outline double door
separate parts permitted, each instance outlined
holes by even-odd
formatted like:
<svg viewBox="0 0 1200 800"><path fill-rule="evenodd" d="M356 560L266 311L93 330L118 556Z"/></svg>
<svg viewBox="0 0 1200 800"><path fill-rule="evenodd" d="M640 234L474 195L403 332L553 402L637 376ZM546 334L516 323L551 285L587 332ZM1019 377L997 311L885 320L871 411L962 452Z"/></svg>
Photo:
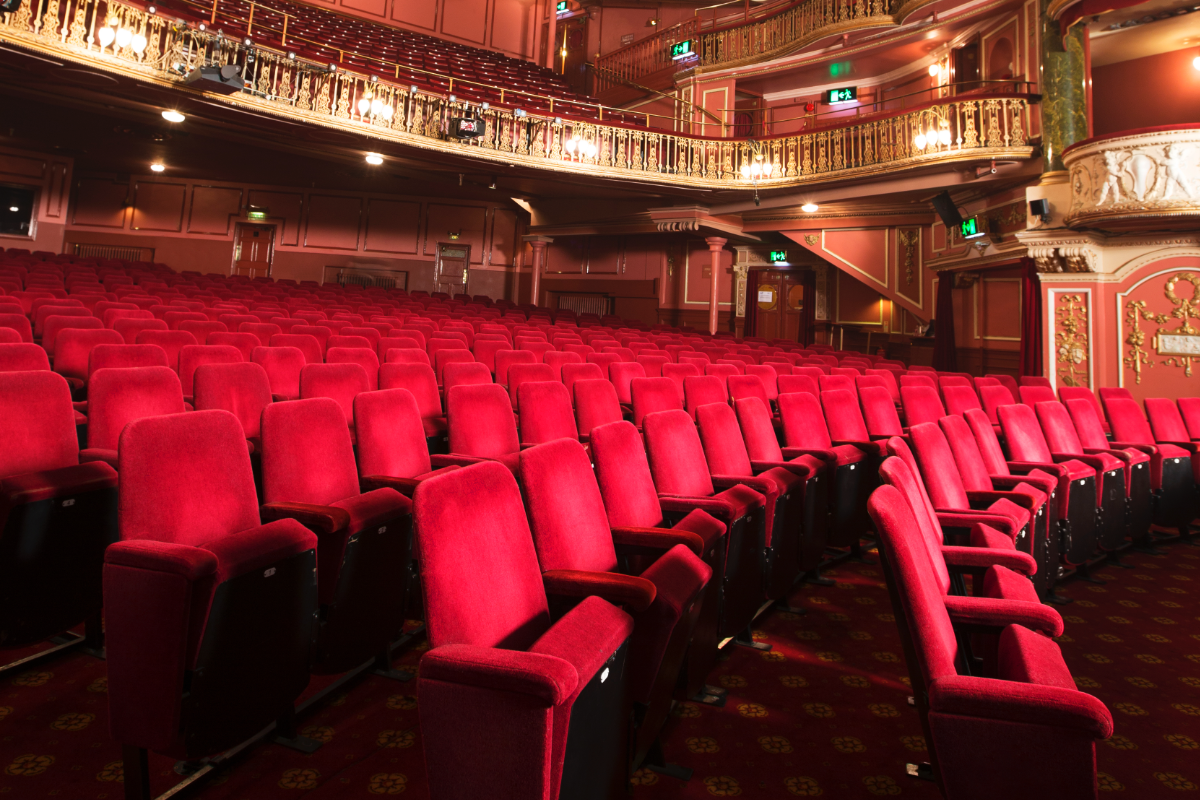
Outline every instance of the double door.
<svg viewBox="0 0 1200 800"><path fill-rule="evenodd" d="M804 304L809 301L803 273L794 271L772 270L759 271L756 297L747 297L747 303L753 302L757 304L756 336L772 339L776 338L803 341L801 334L804 326Z"/></svg>

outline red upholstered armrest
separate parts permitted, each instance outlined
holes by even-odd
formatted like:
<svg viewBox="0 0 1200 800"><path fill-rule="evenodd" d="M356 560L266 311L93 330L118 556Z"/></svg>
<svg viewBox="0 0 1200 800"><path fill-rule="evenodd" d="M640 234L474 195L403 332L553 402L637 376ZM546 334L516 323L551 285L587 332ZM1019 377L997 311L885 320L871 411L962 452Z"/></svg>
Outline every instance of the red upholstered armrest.
<svg viewBox="0 0 1200 800"><path fill-rule="evenodd" d="M989 478L994 487L1001 490L1010 490L1025 480L1024 476L1016 475L989 475Z"/></svg>
<svg viewBox="0 0 1200 800"><path fill-rule="evenodd" d="M1015 550L1015 544L1012 537L984 523L975 523L970 530L970 547L1006 550Z"/></svg>
<svg viewBox="0 0 1200 800"><path fill-rule="evenodd" d="M741 484L767 497L776 497L779 492L777 484L768 479L747 476L711 475L712 484L719 490L725 490Z"/></svg>
<svg viewBox="0 0 1200 800"><path fill-rule="evenodd" d="M952 623L993 628L998 632L1009 625L1018 624L1051 636L1060 636L1064 630L1061 616L1052 608L1036 602L978 597L946 596L944 601Z"/></svg>
<svg viewBox="0 0 1200 800"><path fill-rule="evenodd" d="M1158 450L1156 446L1127 442L1111 441L1110 444L1113 449L1134 449L1152 455L1158 455Z"/></svg>
<svg viewBox="0 0 1200 800"><path fill-rule="evenodd" d="M294 519L309 528L321 533L331 533L347 528L351 522L350 514L345 510L329 506L299 503L269 503L261 506L261 516L264 521L272 521L284 519Z"/></svg>
<svg viewBox="0 0 1200 800"><path fill-rule="evenodd" d="M421 679L443 681L499 691L520 693L536 698L550 707L561 704L572 695L578 683L578 676L574 667L563 659L550 655L461 644L451 644L431 649L420 659L419 672Z"/></svg>
<svg viewBox="0 0 1200 800"><path fill-rule="evenodd" d="M149 540L127 540L111 544L105 551L104 559L106 564L149 570L181 576L190 582L215 574L218 567L218 558L213 552L195 546Z"/></svg>
<svg viewBox="0 0 1200 800"><path fill-rule="evenodd" d="M967 491L968 501L991 504L999 500L1007 500L1028 510L1032 510L1036 504L1034 498L1027 494L1016 492L982 491Z"/></svg>
<svg viewBox="0 0 1200 800"><path fill-rule="evenodd" d="M430 456L431 466L438 468L450 466L467 466L488 461L489 459L457 454L439 454Z"/></svg>
<svg viewBox="0 0 1200 800"><path fill-rule="evenodd" d="M802 476L806 479L813 477L818 471L811 465L799 460L774 462L754 461L751 462L752 471L757 474L775 468L781 468Z"/></svg>
<svg viewBox="0 0 1200 800"><path fill-rule="evenodd" d="M1019 531L1014 527L1012 520L1007 517L982 511L966 510L968 511L937 509L936 514L939 522L943 527L971 529L977 522L986 524L1014 539Z"/></svg>
<svg viewBox="0 0 1200 800"><path fill-rule="evenodd" d="M1059 462L1074 460L1084 464L1094 469L1099 474L1105 472L1105 464L1103 460L1093 455L1077 455L1071 454L1053 453L1052 456Z"/></svg>
<svg viewBox="0 0 1200 800"><path fill-rule="evenodd" d="M1132 462L1133 454L1129 453L1122 449L1090 448L1084 447L1084 453L1091 455L1109 455L1122 461L1128 464Z"/></svg>
<svg viewBox="0 0 1200 800"><path fill-rule="evenodd" d="M848 446L853 446L868 455L879 455L881 451L882 442L870 441L866 442L846 440L835 440L831 442L833 447Z"/></svg>
<svg viewBox="0 0 1200 800"><path fill-rule="evenodd" d="M737 518L735 507L724 499L713 497L705 498L660 494L659 498L662 509L669 512L689 512L695 509L700 509L728 524Z"/></svg>
<svg viewBox="0 0 1200 800"><path fill-rule="evenodd" d="M56 497L66 497L103 489L116 489L118 481L117 472L104 462L92 462L45 471L19 474L0 479L0 496L4 505L10 508L17 505L33 503Z"/></svg>
<svg viewBox="0 0 1200 800"><path fill-rule="evenodd" d="M84 463L99 462L107 464L115 469L118 463L118 451L114 449L86 448L80 451L79 456L80 463Z"/></svg>
<svg viewBox="0 0 1200 800"><path fill-rule="evenodd" d="M1029 554L1013 549L995 549L973 546L969 547L943 546L942 553L948 566L952 568L961 568L977 570L996 565L1005 567L1025 575L1033 575L1036 571L1036 562Z"/></svg>
<svg viewBox="0 0 1200 800"><path fill-rule="evenodd" d="M689 531L677 529L624 527L612 529L614 545L618 548L624 548L664 552L679 544L684 545L697 555L702 555L705 544L702 537Z"/></svg>
<svg viewBox="0 0 1200 800"><path fill-rule="evenodd" d="M572 570L552 570L542 573L546 594L578 598L596 596L616 605L623 605L635 612L642 612L649 608L656 596L656 586L647 579L613 573Z"/></svg>
<svg viewBox="0 0 1200 800"><path fill-rule="evenodd" d="M1052 474L1061 479L1066 477L1066 468L1060 466L1056 464L1044 464L1032 462L1014 461L1009 461L1007 464L1011 471L1018 474L1021 474L1035 470L1041 470Z"/></svg>
<svg viewBox="0 0 1200 800"><path fill-rule="evenodd" d="M831 450L825 449L810 449L794 447L785 447L781 449L785 458L791 459L806 455L812 456L830 464L836 465L838 458L837 454Z"/></svg>
<svg viewBox="0 0 1200 800"><path fill-rule="evenodd" d="M934 712L1075 729L1099 739L1108 739L1113 733L1113 723L1109 711L1100 700L1083 692L1063 688L986 678L963 676L948 676L934 681L930 687L929 696L930 710Z"/></svg>
<svg viewBox="0 0 1200 800"><path fill-rule="evenodd" d="M410 498L421 481L415 478L407 478L379 475L361 477L360 482L360 489L363 493L381 488L391 488Z"/></svg>

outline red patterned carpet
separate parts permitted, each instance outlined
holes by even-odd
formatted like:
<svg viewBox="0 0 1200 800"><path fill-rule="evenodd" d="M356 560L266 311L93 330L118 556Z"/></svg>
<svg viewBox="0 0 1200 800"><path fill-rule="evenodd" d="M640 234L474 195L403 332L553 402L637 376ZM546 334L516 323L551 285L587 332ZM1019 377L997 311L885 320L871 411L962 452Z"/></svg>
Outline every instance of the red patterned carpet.
<svg viewBox="0 0 1200 800"><path fill-rule="evenodd" d="M935 786L905 777L904 762L926 758L917 715L906 703L908 679L879 567L852 563L833 572L836 587L805 587L792 599L807 615L775 613L760 621L760 636L774 645L772 652L731 649L712 680L730 691L724 709L682 704L670 726L665 746L669 760L696 770L688 784L644 771L635 776L634 798L791 797L867 798L893 795L936 798ZM1076 600L1062 609L1067 624L1062 646L1081 687L1106 701L1116 721L1116 737L1100 747L1101 789L1139 800L1200 791L1200 618L1196 604L1200 549L1174 544L1166 556L1130 555L1133 569L1107 568L1102 574L1108 585L1071 584L1060 591ZM303 721L305 733L326 743L309 757L270 743L257 746L190 795L208 800L336 799L387 796L427 797L413 685L370 676ZM75 653L0 683L0 795L18 799L117 800L122 794L119 748L109 739L103 662ZM152 774L156 794L177 780L167 759L155 759ZM399 663L414 665L420 651L407 654Z"/></svg>

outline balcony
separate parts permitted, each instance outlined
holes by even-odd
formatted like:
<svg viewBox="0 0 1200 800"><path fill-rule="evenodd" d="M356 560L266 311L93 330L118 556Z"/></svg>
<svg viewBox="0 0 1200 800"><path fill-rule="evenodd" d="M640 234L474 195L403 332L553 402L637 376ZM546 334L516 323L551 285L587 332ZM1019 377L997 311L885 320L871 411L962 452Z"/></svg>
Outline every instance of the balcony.
<svg viewBox="0 0 1200 800"><path fill-rule="evenodd" d="M111 0L34 0L0 22L0 42L104 72L118 73L149 84L199 96L195 88L183 85L185 77L202 64L239 65L246 87L228 93L204 92L208 106L252 110L261 115L360 135L363 149L420 152L552 172L684 189L737 191L782 189L974 162L1025 160L1036 150L1028 138L1030 105L1038 96L1012 90L937 98L913 107L834 121L825 127L757 139L689 135L609 120L603 107L596 118L581 119L552 104L548 113L530 109L527 96L517 101L526 107L470 102L449 92L467 82L448 75L446 94L305 59L290 53L236 39ZM467 116L483 121L483 136L457 140L448 133L452 119Z"/></svg>
<svg viewBox="0 0 1200 800"><path fill-rule="evenodd" d="M1080 142L1064 150L1063 159L1069 175L1070 201L1066 222L1072 228L1090 227L1111 230L1146 228L1196 229L1200 221L1200 124L1183 125L1125 131Z"/></svg>

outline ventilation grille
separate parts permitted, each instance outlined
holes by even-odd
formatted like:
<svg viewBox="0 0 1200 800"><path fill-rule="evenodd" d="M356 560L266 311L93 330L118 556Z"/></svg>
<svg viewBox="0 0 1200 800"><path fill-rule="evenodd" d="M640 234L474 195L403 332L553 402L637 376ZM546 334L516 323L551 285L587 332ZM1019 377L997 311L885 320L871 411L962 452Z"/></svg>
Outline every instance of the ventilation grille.
<svg viewBox="0 0 1200 800"><path fill-rule="evenodd" d="M74 255L81 258L113 259L131 261L154 262L154 248L78 243L73 244Z"/></svg>
<svg viewBox="0 0 1200 800"><path fill-rule="evenodd" d="M612 299L604 295L588 294L564 294L558 296L558 309L564 309L572 311L577 315L584 314L594 314L600 316L609 315L612 309Z"/></svg>
<svg viewBox="0 0 1200 800"><path fill-rule="evenodd" d="M326 267L324 283L335 283L342 286L358 286L366 288L407 289L407 282L408 272L403 270L371 269L359 267Z"/></svg>

